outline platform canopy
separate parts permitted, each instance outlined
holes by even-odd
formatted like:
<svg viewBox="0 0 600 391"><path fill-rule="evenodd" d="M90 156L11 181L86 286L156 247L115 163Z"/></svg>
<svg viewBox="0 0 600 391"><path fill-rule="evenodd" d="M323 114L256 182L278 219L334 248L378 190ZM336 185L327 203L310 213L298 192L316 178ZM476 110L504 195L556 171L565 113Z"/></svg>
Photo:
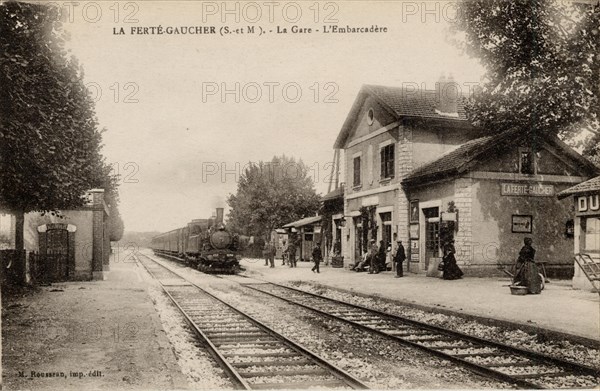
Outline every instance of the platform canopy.
<svg viewBox="0 0 600 391"><path fill-rule="evenodd" d="M567 189L563 191L558 194L558 198L561 199L565 198L571 195L578 195L597 192L600 192L600 176L598 176L593 178Z"/></svg>
<svg viewBox="0 0 600 391"><path fill-rule="evenodd" d="M323 216L311 216L313 217L309 217L298 220L291 223L289 223L283 226L283 228L298 228L309 225L312 225L316 223L321 221L322 217Z"/></svg>
<svg viewBox="0 0 600 391"><path fill-rule="evenodd" d="M340 186L322 197L321 201L323 201L323 202L332 200L339 199L343 200L344 196L344 188Z"/></svg>

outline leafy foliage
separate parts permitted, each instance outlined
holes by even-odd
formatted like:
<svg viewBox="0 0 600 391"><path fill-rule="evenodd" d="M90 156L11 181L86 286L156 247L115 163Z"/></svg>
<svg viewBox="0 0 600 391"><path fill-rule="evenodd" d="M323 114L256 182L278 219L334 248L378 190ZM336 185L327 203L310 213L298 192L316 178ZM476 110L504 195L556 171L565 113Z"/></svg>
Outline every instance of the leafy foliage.
<svg viewBox="0 0 600 391"><path fill-rule="evenodd" d="M105 163L100 151L102 138L95 115L93 102L85 87L83 71L75 57L70 57L65 49L66 34L62 28L59 9L55 6L14 2L5 2L0 5L0 209L12 211L17 217L17 249L22 246L22 228L23 214L32 211L54 211L79 207L85 202L83 197L86 191L98 187L104 188L106 200L112 212L111 225L116 233L110 237L122 236L122 221L116 209L118 204L117 179L110 174L110 167Z"/></svg>
<svg viewBox="0 0 600 391"><path fill-rule="evenodd" d="M228 223L233 230L245 235L266 236L274 229L301 218L315 214L319 207L319 197L315 192L313 182L304 163L285 156L272 158L271 162L254 164L250 165L241 176L236 193L229 196L227 202L231 209Z"/></svg>
<svg viewBox="0 0 600 391"><path fill-rule="evenodd" d="M363 249L368 249L369 239L376 239L377 237L378 227L376 219L376 206L362 206L359 210L361 215L362 225L362 233Z"/></svg>
<svg viewBox="0 0 600 391"><path fill-rule="evenodd" d="M594 134L585 139L584 146L582 151L582 155L586 157L591 161L597 166L600 167L600 134Z"/></svg>
<svg viewBox="0 0 600 391"><path fill-rule="evenodd" d="M574 140L584 128L592 132L600 131L600 33L600 7L562 1L544 0L468 0L460 3L458 22L453 27L455 34L455 42L469 54L480 59L487 70L481 90L469 104L468 113L474 124L494 132L514 128L533 133L549 132L567 140Z"/></svg>
<svg viewBox="0 0 600 391"><path fill-rule="evenodd" d="M55 8L28 3L9 2L0 4L0 86L0 207L24 212L39 210L65 209L82 205L84 192L92 187L93 181L102 166L102 160L100 154L101 134L98 130L93 104L83 83L83 73L76 59L68 57L64 47L65 37Z"/></svg>

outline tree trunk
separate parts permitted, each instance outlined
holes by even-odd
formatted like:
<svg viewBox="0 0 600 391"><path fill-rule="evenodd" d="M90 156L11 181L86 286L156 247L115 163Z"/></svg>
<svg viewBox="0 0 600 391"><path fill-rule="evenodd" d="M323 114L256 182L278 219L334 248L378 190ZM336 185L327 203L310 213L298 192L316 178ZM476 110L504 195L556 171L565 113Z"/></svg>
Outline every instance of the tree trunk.
<svg viewBox="0 0 600 391"><path fill-rule="evenodd" d="M24 249L24 210L20 210L15 212L15 251L16 249L15 260L16 264L12 266L14 269L19 271L19 280L14 282L20 284L25 282L25 266L26 257Z"/></svg>

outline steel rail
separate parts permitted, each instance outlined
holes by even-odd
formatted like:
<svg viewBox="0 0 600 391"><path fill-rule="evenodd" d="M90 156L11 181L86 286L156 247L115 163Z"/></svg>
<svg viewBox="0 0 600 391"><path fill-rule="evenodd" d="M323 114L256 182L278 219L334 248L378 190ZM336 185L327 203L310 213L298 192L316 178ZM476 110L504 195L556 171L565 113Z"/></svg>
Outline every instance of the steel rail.
<svg viewBox="0 0 600 391"><path fill-rule="evenodd" d="M441 333L452 334L463 339L468 339L476 343L492 345L497 348L504 349L539 360L546 361L555 365L563 366L582 374L593 376L600 377L600 369L595 368L563 359L561 359L530 350L516 347L499 342L470 335L457 331L447 329L411 319L398 315L389 313L360 305L322 296L295 288L275 283L264 281L265 283L282 288L292 290L299 293L308 295L326 301L334 302L343 305L370 312L400 321L413 324L418 327L428 328L432 331ZM245 283L244 285L248 285L252 283Z"/></svg>
<svg viewBox="0 0 600 391"><path fill-rule="evenodd" d="M464 366L481 375L509 382L523 388L544 388L538 384L516 377L520 375L510 375L466 360L461 357L456 356L436 350L435 347L428 347L419 344L351 320L343 318L313 307L267 291L262 290L257 286L264 285L270 285L291 291L327 302L333 303L373 314L386 320L391 320L461 340L466 340L480 345L497 348L509 353L527 357L533 361L531 365L543 363L556 365L579 374L600 377L600 371L590 367L538 353L533 351L512 346L447 329L366 307L334 299L324 297L298 289L270 282L263 283L250 283L240 284L249 288L316 312L334 319L342 321L369 332L373 332L402 343L425 351L436 356L452 361Z"/></svg>
<svg viewBox="0 0 600 391"><path fill-rule="evenodd" d="M288 347L322 367L328 370L328 372L344 384L354 389L369 389L366 385L345 371L326 360L299 344L290 340L262 323L254 318L209 292L162 264L144 254L139 254L159 266L176 276L209 297L221 303L233 312L241 316L257 327L268 335L281 342ZM176 300L167 291L164 284L160 284L177 307L184 315L188 321L192 323L194 330L197 330L205 341L209 344L210 350L214 352L218 358L217 362L225 364L226 371L234 375L236 383L241 384L246 389L255 389L264 388L259 384L249 385L242 377L229 363L225 357L221 354L216 346L210 341L210 337L206 336L198 327ZM311 384L307 383L308 386L318 385L317 383ZM149 269L140 261L147 271ZM331 385L324 381L325 385ZM155 275L149 271L153 276Z"/></svg>
<svg viewBox="0 0 600 391"><path fill-rule="evenodd" d="M205 346L207 346L210 353L217 362L226 372L233 381L236 384L244 389L250 390L252 388L231 365L219 351L217 347L212 343L208 337L196 324L167 289L165 284L155 274L150 268L141 261L138 256L136 259L155 280L158 281L162 288L172 302L184 317L186 321L193 331ZM164 268L182 280L187 282L186 279L178 275L170 270L166 268ZM193 286L189 281L187 286ZM158 265L163 266L157 263L155 263Z"/></svg>

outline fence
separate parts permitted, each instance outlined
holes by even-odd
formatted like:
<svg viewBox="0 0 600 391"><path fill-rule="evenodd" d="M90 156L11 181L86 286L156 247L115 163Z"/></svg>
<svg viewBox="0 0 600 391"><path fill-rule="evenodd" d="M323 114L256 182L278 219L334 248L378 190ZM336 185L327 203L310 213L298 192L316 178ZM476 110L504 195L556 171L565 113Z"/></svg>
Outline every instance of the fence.
<svg viewBox="0 0 600 391"><path fill-rule="evenodd" d="M26 254L25 250L20 251L14 250L0 250L0 277L2 285L17 285L25 283L25 260Z"/></svg>

